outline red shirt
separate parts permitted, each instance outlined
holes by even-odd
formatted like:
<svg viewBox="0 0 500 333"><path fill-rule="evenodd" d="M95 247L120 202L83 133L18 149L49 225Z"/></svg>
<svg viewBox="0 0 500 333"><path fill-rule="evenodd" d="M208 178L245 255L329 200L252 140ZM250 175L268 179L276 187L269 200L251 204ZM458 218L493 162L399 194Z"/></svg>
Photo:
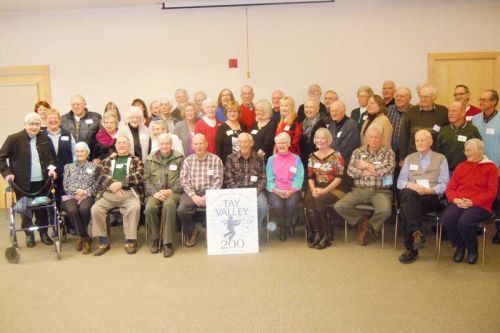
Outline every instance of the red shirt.
<svg viewBox="0 0 500 333"><path fill-rule="evenodd" d="M493 203L496 197L498 186L498 173L496 165L486 158L479 162L473 162L465 161L460 163L455 170L449 183L446 190L446 197L451 204L455 198L463 198L470 199L474 206L478 206L490 212Z"/></svg>
<svg viewBox="0 0 500 333"><path fill-rule="evenodd" d="M221 123L221 122L217 120L216 122L216 126L212 127L207 124L204 120L203 118L199 120L198 120L195 126L194 132L195 134L199 133L204 134L205 137L208 143L208 152L215 154L216 152L216 145L215 143L216 135L218 127Z"/></svg>
<svg viewBox="0 0 500 333"><path fill-rule="evenodd" d="M249 108L243 104L241 104L240 107L240 117L239 119L240 123L244 124L249 132L251 128L256 121L255 114L255 107Z"/></svg>
<svg viewBox="0 0 500 333"><path fill-rule="evenodd" d="M302 135L302 123L299 122L297 116L292 123L293 124L289 125L284 121L280 121L276 130L276 135L282 132L285 132L289 134L291 138L291 143L289 151L295 154L300 156L300 139Z"/></svg>
<svg viewBox="0 0 500 333"><path fill-rule="evenodd" d="M469 105L469 109L467 110L465 115L466 119L467 122L471 122L473 116L482 112L480 109L472 105Z"/></svg>

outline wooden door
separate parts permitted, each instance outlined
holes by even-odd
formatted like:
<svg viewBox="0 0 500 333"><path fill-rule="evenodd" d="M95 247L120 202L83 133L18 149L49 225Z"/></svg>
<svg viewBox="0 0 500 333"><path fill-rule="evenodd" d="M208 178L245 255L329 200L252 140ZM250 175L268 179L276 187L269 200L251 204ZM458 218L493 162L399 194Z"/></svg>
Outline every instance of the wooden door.
<svg viewBox="0 0 500 333"><path fill-rule="evenodd" d="M3 145L7 136L23 129L23 118L28 113L34 111L34 106L38 100L44 100L51 103L51 96L49 66L22 66L18 67L0 67L0 99L1 103L0 108L0 145ZM6 183L2 177L0 177L0 191L3 193ZM4 208L4 199L0 199L0 208Z"/></svg>
<svg viewBox="0 0 500 333"><path fill-rule="evenodd" d="M453 95L453 91L456 85L463 84L469 87L470 93L470 104L477 106L479 97L484 90L489 89L500 90L500 52L468 52L466 53L433 53L428 55L428 79L437 89L437 103L447 106L454 100Z"/></svg>

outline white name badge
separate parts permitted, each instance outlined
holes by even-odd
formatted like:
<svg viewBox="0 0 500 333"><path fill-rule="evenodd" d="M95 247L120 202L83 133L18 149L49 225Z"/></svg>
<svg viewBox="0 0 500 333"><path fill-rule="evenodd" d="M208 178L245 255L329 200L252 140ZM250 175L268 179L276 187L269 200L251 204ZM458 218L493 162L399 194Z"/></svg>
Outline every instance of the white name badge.
<svg viewBox="0 0 500 333"><path fill-rule="evenodd" d="M392 186L393 184L393 176L390 175L383 178L383 185L386 186Z"/></svg>
<svg viewBox="0 0 500 333"><path fill-rule="evenodd" d="M467 122L470 122L472 120L473 116L466 116L465 118Z"/></svg>
<svg viewBox="0 0 500 333"><path fill-rule="evenodd" d="M367 119L369 117L366 115L365 114L362 118L363 121Z"/></svg>
<svg viewBox="0 0 500 333"><path fill-rule="evenodd" d="M60 139L62 141L69 141L69 137L67 136L61 136Z"/></svg>
<svg viewBox="0 0 500 333"><path fill-rule="evenodd" d="M409 169L412 171L418 171L418 165L412 164L410 164Z"/></svg>
<svg viewBox="0 0 500 333"><path fill-rule="evenodd" d="M317 163L319 162L315 163L314 163L313 167L316 168L316 169L321 167L321 163Z"/></svg>
<svg viewBox="0 0 500 333"><path fill-rule="evenodd" d="M339 131L336 136L338 138L340 138L342 133L342 131Z"/></svg>
<svg viewBox="0 0 500 333"><path fill-rule="evenodd" d="M297 172L297 168L293 166L291 166L289 170L291 170L289 171L295 174Z"/></svg>
<svg viewBox="0 0 500 333"><path fill-rule="evenodd" d="M417 184L421 186L426 188L430 188L430 184L428 179L418 179L416 180L416 184Z"/></svg>
<svg viewBox="0 0 500 333"><path fill-rule="evenodd" d="M56 167L54 165L50 165L46 168L50 171L52 171L56 170Z"/></svg>
<svg viewBox="0 0 500 333"><path fill-rule="evenodd" d="M173 171L177 171L178 167L178 166L174 164L170 164L169 166L169 170Z"/></svg>
<svg viewBox="0 0 500 333"><path fill-rule="evenodd" d="M285 131L289 131L290 130L290 126L288 125L287 124L284 128Z"/></svg>
<svg viewBox="0 0 500 333"><path fill-rule="evenodd" d="M214 170L208 170L207 173L208 175L213 176L214 174Z"/></svg>
<svg viewBox="0 0 500 333"><path fill-rule="evenodd" d="M457 140L461 142L465 142L467 141L467 137L463 135L458 135Z"/></svg>
<svg viewBox="0 0 500 333"><path fill-rule="evenodd" d="M237 146L239 147L238 145L238 141L237 137L233 137L231 138L232 144L233 146Z"/></svg>
<svg viewBox="0 0 500 333"><path fill-rule="evenodd" d="M376 161L372 162L373 164L374 165L381 165L381 161Z"/></svg>
<svg viewBox="0 0 500 333"><path fill-rule="evenodd" d="M368 156L363 154L361 155L360 156L361 159L364 159Z"/></svg>
<svg viewBox="0 0 500 333"><path fill-rule="evenodd" d="M439 132L441 127L437 125L434 125L432 129L436 132Z"/></svg>
<svg viewBox="0 0 500 333"><path fill-rule="evenodd" d="M93 170L91 168L87 168L86 171L86 173L91 174L93 173Z"/></svg>
<svg viewBox="0 0 500 333"><path fill-rule="evenodd" d="M259 130L255 129L251 131L251 134L255 135L256 133L257 135L258 131Z"/></svg>
<svg viewBox="0 0 500 333"><path fill-rule="evenodd" d="M93 119L86 119L85 122L87 124L93 124Z"/></svg>
<svg viewBox="0 0 500 333"><path fill-rule="evenodd" d="M124 165L122 164L117 164L116 163L115 168L119 169L123 168Z"/></svg>
<svg viewBox="0 0 500 333"><path fill-rule="evenodd" d="M251 182L256 182L258 178L257 176L251 176L250 179Z"/></svg>
<svg viewBox="0 0 500 333"><path fill-rule="evenodd" d="M495 129L493 128L487 128L486 130L486 134L490 135L494 135L495 133Z"/></svg>
<svg viewBox="0 0 500 333"><path fill-rule="evenodd" d="M226 130L226 135L229 136L233 135L234 131L233 133L233 130L228 130L227 132Z"/></svg>

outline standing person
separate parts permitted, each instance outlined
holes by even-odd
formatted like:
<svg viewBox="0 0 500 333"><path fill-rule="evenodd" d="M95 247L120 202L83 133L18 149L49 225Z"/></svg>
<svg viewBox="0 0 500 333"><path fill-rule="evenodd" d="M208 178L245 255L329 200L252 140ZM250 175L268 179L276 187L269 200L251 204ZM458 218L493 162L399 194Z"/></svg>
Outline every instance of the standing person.
<svg viewBox="0 0 500 333"><path fill-rule="evenodd" d="M399 161L399 140L402 122L407 111L412 105L411 103L412 95L410 89L406 87L400 87L396 90L395 97L395 105L390 105L387 109L387 115L391 123L393 128L392 141L392 148L396 155L396 160Z"/></svg>
<svg viewBox="0 0 500 333"><path fill-rule="evenodd" d="M183 190L177 211L178 217L183 227L183 231L186 238L186 247L192 247L196 245L199 233L195 226L193 219L197 207L206 207L206 190L213 189L221 189L223 182L223 165L220 158L208 151L208 142L202 133L196 133L193 138L193 147L194 153L185 159L181 170L180 179Z"/></svg>
<svg viewBox="0 0 500 333"><path fill-rule="evenodd" d="M277 221L280 226L280 241L285 241L287 238L288 228L292 226L292 221L295 211L300 200L300 195L304 179L304 168L299 156L289 151L291 140L289 133L283 132L275 136L276 153L270 157L267 163L266 168L268 199L272 218Z"/></svg>
<svg viewBox="0 0 500 333"><path fill-rule="evenodd" d="M322 93L321 88L318 84L311 84L308 88L308 98L311 99L315 99L318 101L319 105L319 113L321 118L322 118L325 122L328 117L328 112L324 104L320 102L321 97ZM297 111L297 116L300 122L302 122L305 117L304 108L304 104L303 104L301 105L300 105Z"/></svg>
<svg viewBox="0 0 500 333"><path fill-rule="evenodd" d="M230 89L225 88L221 90L218 96L217 101L216 115L216 119L221 122L225 121L226 119L224 115L224 109L227 103L231 101L235 101L234 95Z"/></svg>
<svg viewBox="0 0 500 333"><path fill-rule="evenodd" d="M125 136L129 139L130 145L130 153L138 157L143 161L145 161L147 156L148 156L151 148L151 141L148 129L144 124L143 112L140 108L135 106L130 106L127 114L127 118L124 126L120 127L117 136Z"/></svg>
<svg viewBox="0 0 500 333"><path fill-rule="evenodd" d="M193 153L192 146L192 138L194 135L195 128L199 113L198 111L198 107L192 103L188 102L184 109L183 120L179 122L175 125L173 133L178 136L182 143L184 154L184 156L188 156ZM207 99L205 98L203 101Z"/></svg>
<svg viewBox="0 0 500 333"><path fill-rule="evenodd" d="M201 91L197 91L194 95L194 106L197 112L199 113L202 108L203 101L207 99L205 92Z"/></svg>
<svg viewBox="0 0 500 333"><path fill-rule="evenodd" d="M302 135L302 123L298 121L297 115L295 111L295 101L291 96L286 96L281 100L280 108L282 116L281 121L278 123L275 135L277 135L285 131L291 138L289 151L293 153L300 156L300 139Z"/></svg>
<svg viewBox="0 0 500 333"><path fill-rule="evenodd" d="M148 114L148 112L146 104L142 99L137 98L132 101L131 106L136 106L140 108L143 112L143 116L145 120L144 124L145 124L146 127L149 127L150 122L152 121L152 117Z"/></svg>
<svg viewBox="0 0 500 333"><path fill-rule="evenodd" d="M470 93L469 89L466 85L460 84L455 87L453 94L454 100L458 102L462 103L465 109L465 118L467 122L471 121L475 115L481 113L481 109L469 103L470 99Z"/></svg>
<svg viewBox="0 0 500 333"><path fill-rule="evenodd" d="M46 128L46 112L51 109L51 107L49 103L45 101L39 101L35 104L34 108L34 112L40 115L42 122L42 129Z"/></svg>
<svg viewBox="0 0 500 333"><path fill-rule="evenodd" d="M163 97L158 100L159 102L159 111L158 115L152 120L160 120L164 122L166 128L168 128L168 132L172 132L176 123L180 120L173 116L172 114L172 104L169 98L165 97Z"/></svg>
<svg viewBox="0 0 500 333"><path fill-rule="evenodd" d="M172 149L172 139L170 134L163 133L158 136L159 145L159 149L148 157L145 164L144 182L147 199L144 213L146 218L146 224L152 240L152 244L150 249L151 253L159 253L161 245L163 248L163 257L170 257L174 255L173 241L176 233L176 210L182 191L179 177L182 165L184 159L182 155ZM160 236L163 242L160 245ZM160 235L160 230L164 233Z"/></svg>
<svg viewBox="0 0 500 333"><path fill-rule="evenodd" d="M16 189L16 198L19 200L27 196L25 192L32 193L43 190L44 185L48 177L57 178L55 170L56 158L54 148L51 141L41 129L41 117L36 113L29 113L24 118L24 130L8 136L0 150L0 172L7 182L14 182L19 187L20 191ZM48 226L48 221L47 210L39 209L33 212L40 226ZM47 245L54 244L48 235L46 227L39 230L41 241ZM31 248L35 246L35 237L33 231L25 231L26 237L26 245ZM25 229L32 227L32 219L23 214L22 221L22 228Z"/></svg>
<svg viewBox="0 0 500 333"><path fill-rule="evenodd" d="M246 129L250 129L256 121L255 110L255 106L253 102L254 94L253 88L249 85L244 85L240 91L240 95L242 102L240 106L240 122L244 125Z"/></svg>
<svg viewBox="0 0 500 333"><path fill-rule="evenodd" d="M367 130L371 124L379 124L384 130L384 145L388 148L392 148L392 138L393 128L389 119L386 115L386 109L385 111L384 101L381 97L377 95L373 95L368 99L367 108L368 117L363 123L361 131L361 144L366 145L368 140L367 137Z"/></svg>
<svg viewBox="0 0 500 333"><path fill-rule="evenodd" d="M260 156L267 162L268 158L273 154L274 140L277 123L272 118L274 113L271 104L266 100L260 100L255 105L256 121L250 130L250 133L253 139L253 148L257 153Z"/></svg>
<svg viewBox="0 0 500 333"><path fill-rule="evenodd" d="M238 140L238 135L243 132L246 132L246 128L244 124L239 121L241 115L240 108L236 102L229 102L225 108L225 116L227 120L218 126L215 140L216 142L216 154L221 159L223 164L225 164L226 159L229 154L239 151Z"/></svg>
<svg viewBox="0 0 500 333"><path fill-rule="evenodd" d="M183 119L182 116L182 111L189 100L189 96L187 90L183 89L177 89L175 92L175 99L177 104L176 108L172 111L172 115L177 121L181 121Z"/></svg>
<svg viewBox="0 0 500 333"><path fill-rule="evenodd" d="M115 114L111 113L104 113L102 121L102 128L97 132L96 137L96 142L95 157L94 162L99 163L103 159L107 157L114 152L115 143L118 131L118 127L119 121Z"/></svg>
<svg viewBox="0 0 500 333"><path fill-rule="evenodd" d="M346 189L342 182L344 171L344 160L339 152L329 146L333 140L330 132L325 128L320 128L315 133L314 140L317 150L309 155L307 172L308 176L309 190L306 195L304 201L312 236L308 240L308 245L312 248L323 249L331 245L333 238L328 217L328 207L335 203L346 194Z"/></svg>
<svg viewBox="0 0 500 333"><path fill-rule="evenodd" d="M71 110L66 114L61 117L61 127L62 129L71 133L77 142L83 141L83 142L87 143L91 151L90 158L95 158L96 134L100 128L101 120L101 115L95 112L89 111L86 106L86 100L81 96L78 95L71 98Z"/></svg>
<svg viewBox="0 0 500 333"><path fill-rule="evenodd" d="M168 133L164 123L160 121L154 121L150 124L151 146L150 153L156 152L159 148L159 136L164 133ZM184 157L184 153L183 144L179 137L173 133L169 133L172 141L172 150L179 152Z"/></svg>
<svg viewBox="0 0 500 333"><path fill-rule="evenodd" d="M382 96L384 101L384 105L386 108L390 106L395 104L395 97L396 85L394 81L391 80L387 80L383 82L382 92Z"/></svg>
<svg viewBox="0 0 500 333"><path fill-rule="evenodd" d="M105 106L105 108L103 114L107 112L115 114L119 122L121 121L121 115L119 111L118 107L115 103L110 101Z"/></svg>
<svg viewBox="0 0 500 333"><path fill-rule="evenodd" d="M75 145L75 151L76 161L70 164L66 164L64 168L64 179L63 184L65 193L62 197L62 208L66 213L71 224L75 227L78 238L76 244L76 249L86 255L91 253L91 247L92 239L87 232L91 216L91 208L94 203L97 187L95 180L95 173L96 165L88 161L90 150L85 142L80 142Z"/></svg>
<svg viewBox="0 0 500 333"><path fill-rule="evenodd" d="M208 152L216 155L216 139L217 129L221 122L216 119L215 115L217 104L213 100L208 99L203 102L203 107L204 115L201 119L196 122L194 133L197 134L203 134L207 142L208 146Z"/></svg>
<svg viewBox="0 0 500 333"><path fill-rule="evenodd" d="M281 90L277 90L272 93L271 99L272 109L273 113L272 114L272 120L277 124L280 120L281 116L280 109L280 104L282 99L285 95L285 93Z"/></svg>
<svg viewBox="0 0 500 333"><path fill-rule="evenodd" d="M374 95L373 89L368 86L360 86L357 91L357 96L359 107L351 111L351 118L357 122L359 130L360 132L364 121L368 118L367 109L367 104L370 97Z"/></svg>
<svg viewBox="0 0 500 333"><path fill-rule="evenodd" d="M305 170L308 164L309 156L312 153L316 150L316 146L314 142L315 132L320 128L326 128L326 123L321 117L319 113L319 102L315 99L308 99L304 104L304 111L305 117L302 122L302 135L300 139L300 154L301 160ZM307 175L305 175L305 182L307 179Z"/></svg>

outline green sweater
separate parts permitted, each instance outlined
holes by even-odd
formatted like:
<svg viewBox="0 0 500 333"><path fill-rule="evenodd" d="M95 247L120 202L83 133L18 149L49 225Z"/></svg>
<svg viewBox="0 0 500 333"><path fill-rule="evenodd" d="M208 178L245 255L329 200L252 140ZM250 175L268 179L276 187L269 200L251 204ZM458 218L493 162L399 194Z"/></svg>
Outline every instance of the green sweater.
<svg viewBox="0 0 500 333"><path fill-rule="evenodd" d="M467 140L474 138L482 139L478 129L470 123L465 122L461 127L455 127L450 124L441 129L438 135L436 150L446 156L450 170L454 170L459 163L466 160L464 153L464 145Z"/></svg>

